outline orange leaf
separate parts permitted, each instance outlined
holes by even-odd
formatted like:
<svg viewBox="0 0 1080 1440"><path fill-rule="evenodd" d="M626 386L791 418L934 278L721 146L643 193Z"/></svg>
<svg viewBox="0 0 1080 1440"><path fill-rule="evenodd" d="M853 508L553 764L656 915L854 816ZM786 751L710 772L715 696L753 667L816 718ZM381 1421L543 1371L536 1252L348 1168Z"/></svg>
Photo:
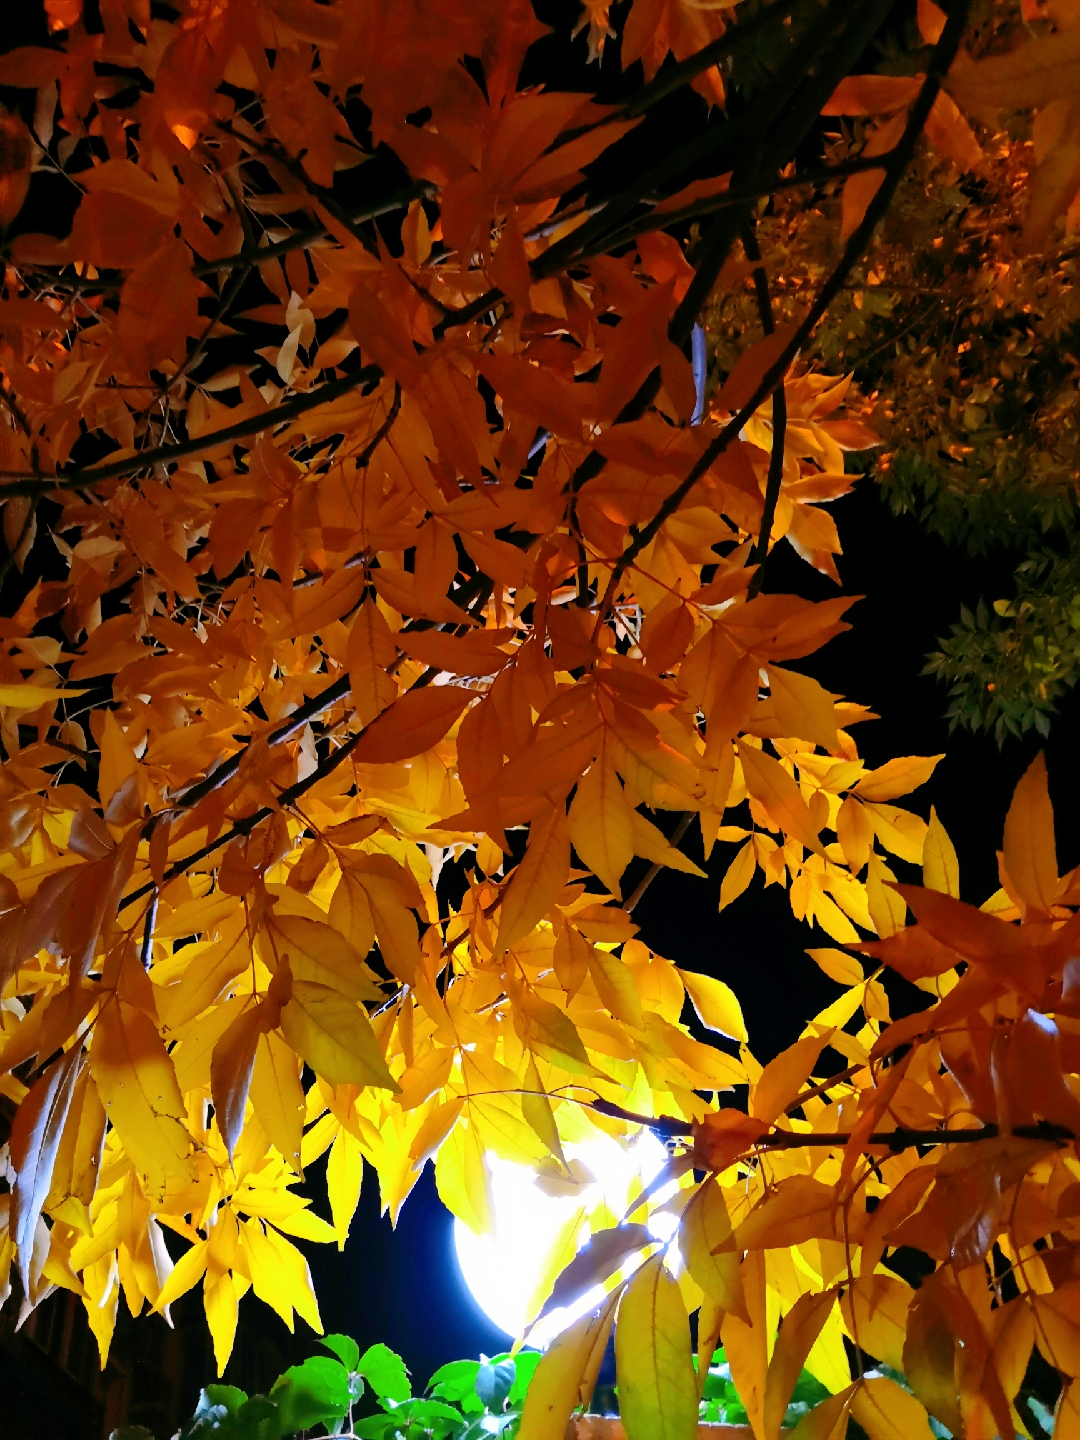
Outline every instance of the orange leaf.
<svg viewBox="0 0 1080 1440"><path fill-rule="evenodd" d="M1049 797L1044 753L1040 753L1032 762L1017 785L1005 822L1003 852L1009 878L1026 904L1048 913L1059 890L1055 842L1053 809Z"/></svg>
<svg viewBox="0 0 1080 1440"><path fill-rule="evenodd" d="M749 402L765 375L784 351L797 329L795 325L780 325L775 332L750 346L739 358L735 366L714 399L713 409L717 411L739 412Z"/></svg>
<svg viewBox="0 0 1080 1440"><path fill-rule="evenodd" d="M359 764L387 764L410 758L429 749L444 737L464 708L474 697L474 693L452 685L426 687L408 692L385 710L365 729L353 752L354 761Z"/></svg>
<svg viewBox="0 0 1080 1440"><path fill-rule="evenodd" d="M502 901L496 953L501 953L530 933L551 907L566 882L570 861L570 835L566 815L561 802L552 807L545 818L533 821L524 858L515 871Z"/></svg>
<svg viewBox="0 0 1080 1440"><path fill-rule="evenodd" d="M738 750L747 788L750 793L764 808L775 825L785 833L816 853L823 853L818 834L808 807L795 781L778 761L740 740Z"/></svg>

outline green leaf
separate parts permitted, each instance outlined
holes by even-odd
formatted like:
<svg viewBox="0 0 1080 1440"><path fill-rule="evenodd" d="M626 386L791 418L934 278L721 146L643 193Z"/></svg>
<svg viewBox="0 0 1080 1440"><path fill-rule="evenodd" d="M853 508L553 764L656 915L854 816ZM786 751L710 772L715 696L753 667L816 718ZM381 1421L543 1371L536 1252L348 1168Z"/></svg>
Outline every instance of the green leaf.
<svg viewBox="0 0 1080 1440"><path fill-rule="evenodd" d="M319 1355L287 1370L276 1381L271 1394L281 1413L282 1432L286 1433L307 1429L316 1424L337 1419L346 1414L350 1404L349 1373L339 1362Z"/></svg>
<svg viewBox="0 0 1080 1440"><path fill-rule="evenodd" d="M409 1399L412 1393L407 1369L402 1358L382 1343L371 1346L358 1358L355 1369L369 1384L379 1399L400 1402Z"/></svg>
<svg viewBox="0 0 1080 1440"><path fill-rule="evenodd" d="M515 1379L507 1398L507 1404L512 1407L522 1404L528 1389L529 1384L542 1357L542 1352L532 1350L520 1351L516 1358L516 1372Z"/></svg>
<svg viewBox="0 0 1080 1440"><path fill-rule="evenodd" d="M222 1435L231 1440L277 1440L286 1433L284 1421L277 1404L266 1395L256 1394L242 1404L234 1421L227 1421L222 1428Z"/></svg>
<svg viewBox="0 0 1080 1440"><path fill-rule="evenodd" d="M235 1386L220 1384L211 1384L206 1386L202 1393L213 1406L224 1406L229 1415L236 1415L248 1398L247 1393Z"/></svg>
<svg viewBox="0 0 1080 1440"><path fill-rule="evenodd" d="M516 1366L514 1360L507 1359L498 1363L488 1363L480 1365L475 1382L476 1392L488 1410L494 1412L500 1411L513 1386L516 1375Z"/></svg>
<svg viewBox="0 0 1080 1440"><path fill-rule="evenodd" d="M180 1431L179 1440L206 1440L210 1437L217 1437L221 1440L277 1440L282 1433L277 1405L265 1396L257 1395L249 1399L243 1391L233 1386L213 1384L202 1390L192 1421Z"/></svg>
<svg viewBox="0 0 1080 1440"><path fill-rule="evenodd" d="M432 1395L458 1404L466 1415L482 1414L484 1407L476 1392L476 1380L480 1367L480 1362L471 1360L452 1361L441 1367L432 1375L428 1389Z"/></svg>
<svg viewBox="0 0 1080 1440"><path fill-rule="evenodd" d="M354 1421L353 1428L353 1433L360 1440L382 1440L383 1436L393 1433L396 1427L400 1422L392 1415L383 1414L368 1417L359 1421Z"/></svg>
<svg viewBox="0 0 1080 1440"><path fill-rule="evenodd" d="M360 1352L357 1343L350 1337L339 1334L332 1334L321 1337L320 1343L335 1354L339 1360L349 1372L357 1372L360 1359Z"/></svg>

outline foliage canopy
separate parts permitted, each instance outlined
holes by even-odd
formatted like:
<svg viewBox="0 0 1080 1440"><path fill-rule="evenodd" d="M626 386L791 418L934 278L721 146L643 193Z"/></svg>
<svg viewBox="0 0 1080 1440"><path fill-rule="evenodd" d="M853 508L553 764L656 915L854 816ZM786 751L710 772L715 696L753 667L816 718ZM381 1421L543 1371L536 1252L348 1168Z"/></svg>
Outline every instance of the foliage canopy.
<svg viewBox="0 0 1080 1440"><path fill-rule="evenodd" d="M78 196L68 234L10 230L0 322L0 481L17 604L1 622L0 1087L14 1105L0 1263L18 1275L25 1314L57 1284L81 1295L104 1358L119 1302L159 1311L200 1283L219 1366L225 1365L244 1293L321 1328L300 1240L345 1242L367 1161L394 1216L429 1159L447 1207L476 1230L491 1224L486 1154L525 1163L583 1204L553 1253L536 1304L605 1282L608 1297L545 1353L520 1422L525 1440L556 1434L590 1390L616 1311L623 1414L633 1440L688 1435L699 1411L686 1314L696 1309L703 1358L720 1338L758 1440L774 1440L804 1362L830 1392L813 1434L856 1420L876 1440L937 1425L972 1436L1015 1433L1015 1399L1034 1343L1065 1378L1059 1433L1077 1425L1080 1318L1072 1267L1077 1183L1076 877L1059 876L1042 764L1024 778L1006 822L1001 889L980 911L959 901L957 856L940 823L895 804L929 778L939 757L900 757L868 770L849 732L868 710L827 692L796 665L846 626L847 596L816 603L763 589L769 548L783 544L833 578L840 539L827 507L858 478L844 458L879 441L842 367L810 364L911 165L978 169L1002 111L1035 112L1039 165L1026 185L1025 247L1049 244L1080 183L1076 7L1025 8L1029 29L969 26L970 4L920 1L910 74L860 74L870 43L907 34L887 0L785 0L721 9L637 0L621 27L622 64L640 61L647 81L615 105L522 80L545 33L527 0L380 5L363 0L102 1L91 26L76 0L45 0L56 40L0 58L0 83L29 91L28 117L2 117L0 220L12 226L33 186L59 174ZM681 970L638 940L623 876L633 860L697 872L675 841L695 819L708 852L736 842L718 904L733 904L757 872L786 891L795 914L923 988L931 1007L893 1023L883 985L848 949L810 952L844 992L766 1067L754 1059L735 994L713 975ZM562 1147L598 1131L624 1136L649 1123L674 1141L666 1190L642 1197L632 1225L601 1211ZM839 186L835 261L798 288L773 270L766 241L789 192L823 216ZM694 324L730 295L744 312L706 385ZM658 1204L680 1213L678 1280L640 1218ZM687 85L711 108L687 138L667 133L664 103ZM822 159L822 113L863 123L857 147ZM292 1188L328 1150L329 1222ZM883 1263L901 1247L921 1250L931 1272L916 1292ZM852 1374L844 1337L911 1381ZM606 5L584 14L595 52L610 38ZM635 144L661 131L662 160L634 166ZM898 862L922 866L925 888L895 884ZM714 1045L691 1034L687 999Z"/></svg>

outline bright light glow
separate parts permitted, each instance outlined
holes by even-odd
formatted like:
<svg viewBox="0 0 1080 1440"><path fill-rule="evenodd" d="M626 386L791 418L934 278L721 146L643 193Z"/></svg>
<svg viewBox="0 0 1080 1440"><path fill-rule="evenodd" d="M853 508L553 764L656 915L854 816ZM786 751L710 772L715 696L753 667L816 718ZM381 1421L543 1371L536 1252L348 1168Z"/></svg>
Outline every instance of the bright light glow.
<svg viewBox="0 0 1080 1440"><path fill-rule="evenodd" d="M613 1138L601 1135L580 1144L563 1144L567 1161L579 1160L596 1179L570 1195L549 1195L539 1188L532 1170L492 1156L488 1156L495 1234L479 1236L458 1219L454 1227L455 1250L462 1275L475 1300L496 1326L515 1339L537 1308L536 1292L546 1260L559 1234L579 1210L587 1214L603 1203L617 1220L626 1212L633 1195L654 1178L668 1157L664 1146L652 1132L644 1131L626 1149ZM529 1345L543 1347L567 1325L598 1303L605 1289L598 1285L575 1304L552 1312L529 1333ZM676 1217L664 1214L649 1217L649 1228L658 1239L668 1240L677 1226ZM579 1248L589 1240L589 1225L584 1225L578 1239ZM636 1261L630 1261L623 1274L635 1268ZM660 1192L651 1203L656 1204L666 1192Z"/></svg>

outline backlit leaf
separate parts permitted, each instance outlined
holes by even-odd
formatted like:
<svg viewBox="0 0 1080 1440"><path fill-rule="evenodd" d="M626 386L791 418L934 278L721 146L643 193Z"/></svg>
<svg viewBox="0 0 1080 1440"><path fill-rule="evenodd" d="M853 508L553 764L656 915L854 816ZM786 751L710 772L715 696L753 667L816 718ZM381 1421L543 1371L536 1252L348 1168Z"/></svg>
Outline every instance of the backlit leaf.
<svg viewBox="0 0 1080 1440"><path fill-rule="evenodd" d="M372 1085L394 1091L398 1089L387 1068L366 1015L357 1005L335 991L311 982L297 981L281 1014L281 1029L286 1040L316 1072L333 1084Z"/></svg>
<svg viewBox="0 0 1080 1440"><path fill-rule="evenodd" d="M621 1301L616 1336L616 1362L620 1399L620 1412L629 1440L691 1440L697 1429L697 1387L691 1360L688 1318L678 1286L657 1256L643 1264L634 1274Z"/></svg>

